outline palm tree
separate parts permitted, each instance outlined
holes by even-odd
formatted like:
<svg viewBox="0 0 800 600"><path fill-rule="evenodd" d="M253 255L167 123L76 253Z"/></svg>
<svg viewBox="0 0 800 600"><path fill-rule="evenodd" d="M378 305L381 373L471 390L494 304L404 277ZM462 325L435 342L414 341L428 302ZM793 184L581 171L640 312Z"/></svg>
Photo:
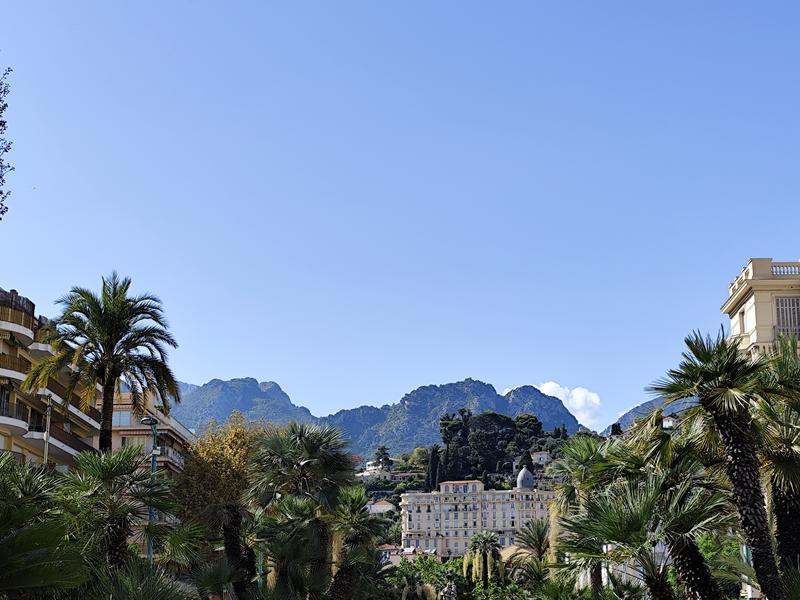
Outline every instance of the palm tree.
<svg viewBox="0 0 800 600"><path fill-rule="evenodd" d="M332 528L338 550L335 554L336 570L332 583L326 595L331 600L345 600L354 596L359 567L370 564L376 543L384 532L387 524L384 518L371 514L367 508L368 498L363 487L349 487L341 489L335 511L327 518Z"/></svg>
<svg viewBox="0 0 800 600"><path fill-rule="evenodd" d="M335 510L340 490L353 484L355 464L352 455L347 452L347 443L340 431L332 427L298 423L294 422L284 427L267 430L256 439L251 459L252 471L252 485L249 492L250 499L257 505L269 510L272 505L288 496L309 501L314 507L315 515L309 524L310 540L306 552L311 563L309 568L315 575L329 570L333 561L330 527L326 517Z"/></svg>
<svg viewBox="0 0 800 600"><path fill-rule="evenodd" d="M287 600L304 600L309 597L320 598L330 584L330 569L326 559L329 554L329 548L319 546L319 507L311 498L288 495L272 502L268 511L260 511L256 542L265 555L269 570L267 578L267 588L278 597Z"/></svg>
<svg viewBox="0 0 800 600"><path fill-rule="evenodd" d="M518 547L510 558L512 578L519 583L524 584L531 589L538 587L543 581L547 579L548 573L547 557L550 550L550 542L549 523L547 519L536 519L528 522L516 533L515 542Z"/></svg>
<svg viewBox="0 0 800 600"><path fill-rule="evenodd" d="M457 600L458 596L458 585L459 575L457 571L451 567L447 567L442 570L438 571L435 576L435 587L439 592L440 596L440 600Z"/></svg>
<svg viewBox="0 0 800 600"><path fill-rule="evenodd" d="M409 571L403 575L401 586L401 600L436 600L437 596L437 592L433 586L424 582L421 575L415 571Z"/></svg>
<svg viewBox="0 0 800 600"><path fill-rule="evenodd" d="M0 454L0 597L51 590L74 588L83 582L88 574L79 547L67 544L68 527L49 506L49 495L53 488L51 475L41 469L16 465L9 454Z"/></svg>
<svg viewBox="0 0 800 600"><path fill-rule="evenodd" d="M800 569L800 521L795 516L800 513L800 393L800 357L797 338L793 336L779 338L769 356L766 376L766 388L779 387L783 392L786 401L773 400L769 402L762 400L757 404L755 421L761 464L770 498L770 505L775 523L776 549L782 570Z"/></svg>
<svg viewBox="0 0 800 600"><path fill-rule="evenodd" d="M514 555L527 555L539 560L543 560L547 557L550 548L549 523L547 519L539 518L527 522L517 533L515 537L516 544L519 548Z"/></svg>
<svg viewBox="0 0 800 600"><path fill-rule="evenodd" d="M332 427L292 422L283 428L268 430L256 440L252 458L254 481L249 495L262 506L267 506L275 499L288 494L310 498L326 511L331 511L335 507L339 490L353 483L355 466L352 456L347 451L347 442L339 430Z"/></svg>
<svg viewBox="0 0 800 600"><path fill-rule="evenodd" d="M137 525L147 520L150 508L164 512L169 511L172 507L169 489L162 477L152 477L147 468L147 457L143 456L139 446L132 446L106 453L81 453L76 458L76 471L64 476L57 493L61 511L82 543L87 548L99 548L109 566L114 569L123 567L128 559L128 541ZM163 529L150 530L145 526L144 536L153 536Z"/></svg>
<svg viewBox="0 0 800 600"><path fill-rule="evenodd" d="M151 566L145 561L137 558L132 560L123 568L110 571L100 571L95 581L80 597L89 600L197 600L197 595L188 588L179 584L158 567Z"/></svg>
<svg viewBox="0 0 800 600"><path fill-rule="evenodd" d="M485 587L493 577L496 570L502 578L504 571L503 564L500 553L500 547L498 535L494 532L482 531L473 535L470 541L469 550L463 557L463 574L465 578L469 576L471 567L472 580L476 582L482 582Z"/></svg>
<svg viewBox="0 0 800 600"><path fill-rule="evenodd" d="M560 480L557 489L556 500L550 505L554 515L554 523L558 523L557 515L571 515L584 512L593 492L592 475L602 458L602 442L592 435L575 435L563 445L561 458L550 465L549 472ZM596 600L600 595L602 588L602 566L600 562L591 563L584 561L589 573L592 598ZM553 540L557 539L558 532L556 527L552 527L550 534ZM551 546L556 547L554 542Z"/></svg>
<svg viewBox="0 0 800 600"><path fill-rule="evenodd" d="M757 436L759 440L759 455L767 489L770 496L770 506L775 525L775 537L777 554L780 561L781 569L800 568L800 482L800 413L784 403L769 404L761 401L758 406L758 418L756 422Z"/></svg>
<svg viewBox="0 0 800 600"><path fill-rule="evenodd" d="M719 436L725 460L724 469L732 485L732 491L745 539L752 552L754 569L762 590L770 600L785 600L786 596L781 588L778 570L771 539L764 497L759 474L759 464L751 418L751 410L758 401L770 401L786 397L787 390L778 385L771 385L767 376L768 359L761 357L751 359L742 355L735 340L727 340L721 331L715 339L696 332L685 338L687 349L679 366L669 371L667 377L657 382L651 389L660 394L669 402L696 397L700 407L709 415Z"/></svg>
<svg viewBox="0 0 800 600"><path fill-rule="evenodd" d="M561 518L561 525L569 534L562 542L563 548L569 553L570 561L567 568L578 572L600 561L618 565L634 572L644 583L652 600L677 600L667 578L668 568L666 553L658 547L658 537L654 535L652 523L658 510L659 488L651 484L626 483L606 489L601 493L594 494L586 501L585 511Z"/></svg>
<svg viewBox="0 0 800 600"><path fill-rule="evenodd" d="M597 481L607 485L622 477L632 483L651 484L659 491L657 518L653 523L660 532L659 540L666 544L673 559L677 576L686 588L687 598L698 600L724 600L724 594L701 553L696 540L700 534L718 531L725 531L735 526L726 483L717 474L717 461L706 456L706 464L700 461L695 448L698 432L696 419L687 419L680 435L662 429L662 410L658 409L635 425L628 440L613 442L606 453L603 472L596 473Z"/></svg>
<svg viewBox="0 0 800 600"><path fill-rule="evenodd" d="M129 296L130 278L120 278L114 271L109 278L102 278L102 289L99 295L86 288L75 287L57 303L64 307L61 315L53 321L44 341L51 344L54 354L33 365L23 385L24 389L31 390L47 386L49 378L66 372L68 376L67 397L79 390L85 409L93 403L98 384L102 389L101 428L99 446L101 451L111 450L114 395L122 379L129 386L134 407L142 407L145 390L159 397L164 410L168 412L170 400L181 401L178 384L168 364L167 347L177 348L177 343L170 333L159 298L151 294Z"/></svg>

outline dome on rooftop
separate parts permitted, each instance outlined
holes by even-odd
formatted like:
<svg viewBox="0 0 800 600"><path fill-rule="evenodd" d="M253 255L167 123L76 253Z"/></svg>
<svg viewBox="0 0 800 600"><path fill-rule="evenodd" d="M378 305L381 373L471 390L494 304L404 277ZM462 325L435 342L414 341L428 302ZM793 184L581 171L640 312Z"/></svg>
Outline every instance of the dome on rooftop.
<svg viewBox="0 0 800 600"><path fill-rule="evenodd" d="M516 489L533 489L535 484L535 480L534 475L526 468L528 467L523 466L517 477Z"/></svg>

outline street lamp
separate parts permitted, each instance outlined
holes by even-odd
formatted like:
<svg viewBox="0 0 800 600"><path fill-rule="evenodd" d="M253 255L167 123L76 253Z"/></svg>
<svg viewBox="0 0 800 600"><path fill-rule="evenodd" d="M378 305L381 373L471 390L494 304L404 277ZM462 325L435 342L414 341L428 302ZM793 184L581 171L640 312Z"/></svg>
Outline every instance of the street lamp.
<svg viewBox="0 0 800 600"><path fill-rule="evenodd" d="M157 429L158 419L148 414L140 420L141 425L150 426L152 434L151 469L151 480L155 480L157 464L157 455L160 454L157 442ZM153 561L153 546L152 535L147 535L147 555L148 561L151 565ZM151 505L149 508L149 516L148 521L151 528L155 520L155 513L154 509Z"/></svg>

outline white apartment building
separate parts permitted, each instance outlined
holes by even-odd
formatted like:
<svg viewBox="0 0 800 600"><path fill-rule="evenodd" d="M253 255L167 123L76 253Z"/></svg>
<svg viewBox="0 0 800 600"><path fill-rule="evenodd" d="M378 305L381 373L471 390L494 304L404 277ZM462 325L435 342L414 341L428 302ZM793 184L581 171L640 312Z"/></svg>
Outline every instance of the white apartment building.
<svg viewBox="0 0 800 600"><path fill-rule="evenodd" d="M414 492L401 495L402 548L415 548L421 551L435 551L441 557L459 556L465 553L474 534L484 530L497 532L501 546L514 545L516 532L530 520L548 517L548 505L555 495L554 490L535 488L536 480L530 471L524 467L517 476L516 488L509 490L486 490L483 483L477 480L447 481L440 483L438 491L428 493Z"/></svg>
<svg viewBox="0 0 800 600"><path fill-rule="evenodd" d="M742 351L751 355L762 354L768 351L778 336L785 335L794 335L800 337L800 261L790 262L776 262L769 258L752 258L733 282L729 285L728 298L720 310L730 318L730 332L732 337L738 338Z"/></svg>

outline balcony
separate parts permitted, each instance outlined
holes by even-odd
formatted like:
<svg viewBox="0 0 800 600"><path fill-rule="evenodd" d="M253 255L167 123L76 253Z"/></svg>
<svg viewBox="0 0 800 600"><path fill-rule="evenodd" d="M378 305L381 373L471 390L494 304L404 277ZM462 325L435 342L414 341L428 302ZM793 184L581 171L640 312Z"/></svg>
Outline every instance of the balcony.
<svg viewBox="0 0 800 600"><path fill-rule="evenodd" d="M162 464L166 463L170 463L180 469L184 467L185 460L184 456L174 448L167 446L160 446L159 449L160 454L157 455L157 461ZM152 448L144 447L144 453L149 456Z"/></svg>
<svg viewBox="0 0 800 600"><path fill-rule="evenodd" d="M36 358L40 359L48 355L54 354L51 345L43 341L46 336L47 331L44 327L49 321L43 317L40 317L37 323L36 329L34 333L34 340L28 347L28 352Z"/></svg>
<svg viewBox="0 0 800 600"><path fill-rule="evenodd" d="M76 436L60 428L55 424L51 423L49 438L49 447L48 451L51 457L66 461L70 461L80 452L96 452L94 448ZM30 424L28 433L23 437L32 445L41 451L43 451L45 440L47 436L44 426L39 424Z"/></svg>
<svg viewBox="0 0 800 600"><path fill-rule="evenodd" d="M21 339L26 346L34 340L36 319L32 316L15 309L0 305L0 330L4 330L12 333Z"/></svg>
<svg viewBox="0 0 800 600"><path fill-rule="evenodd" d="M79 396L73 393L70 398L70 411L85 419L89 419L93 421L91 424L95 427L99 428L101 417L100 411L91 405L86 411L81 409L81 400ZM58 403L63 405L64 401L67 397L67 388L55 380L51 378L48 383L47 389L38 389L39 395L46 395L49 391L54 395Z"/></svg>
<svg viewBox="0 0 800 600"><path fill-rule="evenodd" d="M20 357L4 354L0 354L0 377L10 378L19 381L23 381L25 378L31 367L31 363L25 359Z"/></svg>
<svg viewBox="0 0 800 600"><path fill-rule="evenodd" d="M0 402L0 428L8 430L13 434L25 434L28 430L28 425L29 411L28 407L18 402L14 403L8 401Z"/></svg>

